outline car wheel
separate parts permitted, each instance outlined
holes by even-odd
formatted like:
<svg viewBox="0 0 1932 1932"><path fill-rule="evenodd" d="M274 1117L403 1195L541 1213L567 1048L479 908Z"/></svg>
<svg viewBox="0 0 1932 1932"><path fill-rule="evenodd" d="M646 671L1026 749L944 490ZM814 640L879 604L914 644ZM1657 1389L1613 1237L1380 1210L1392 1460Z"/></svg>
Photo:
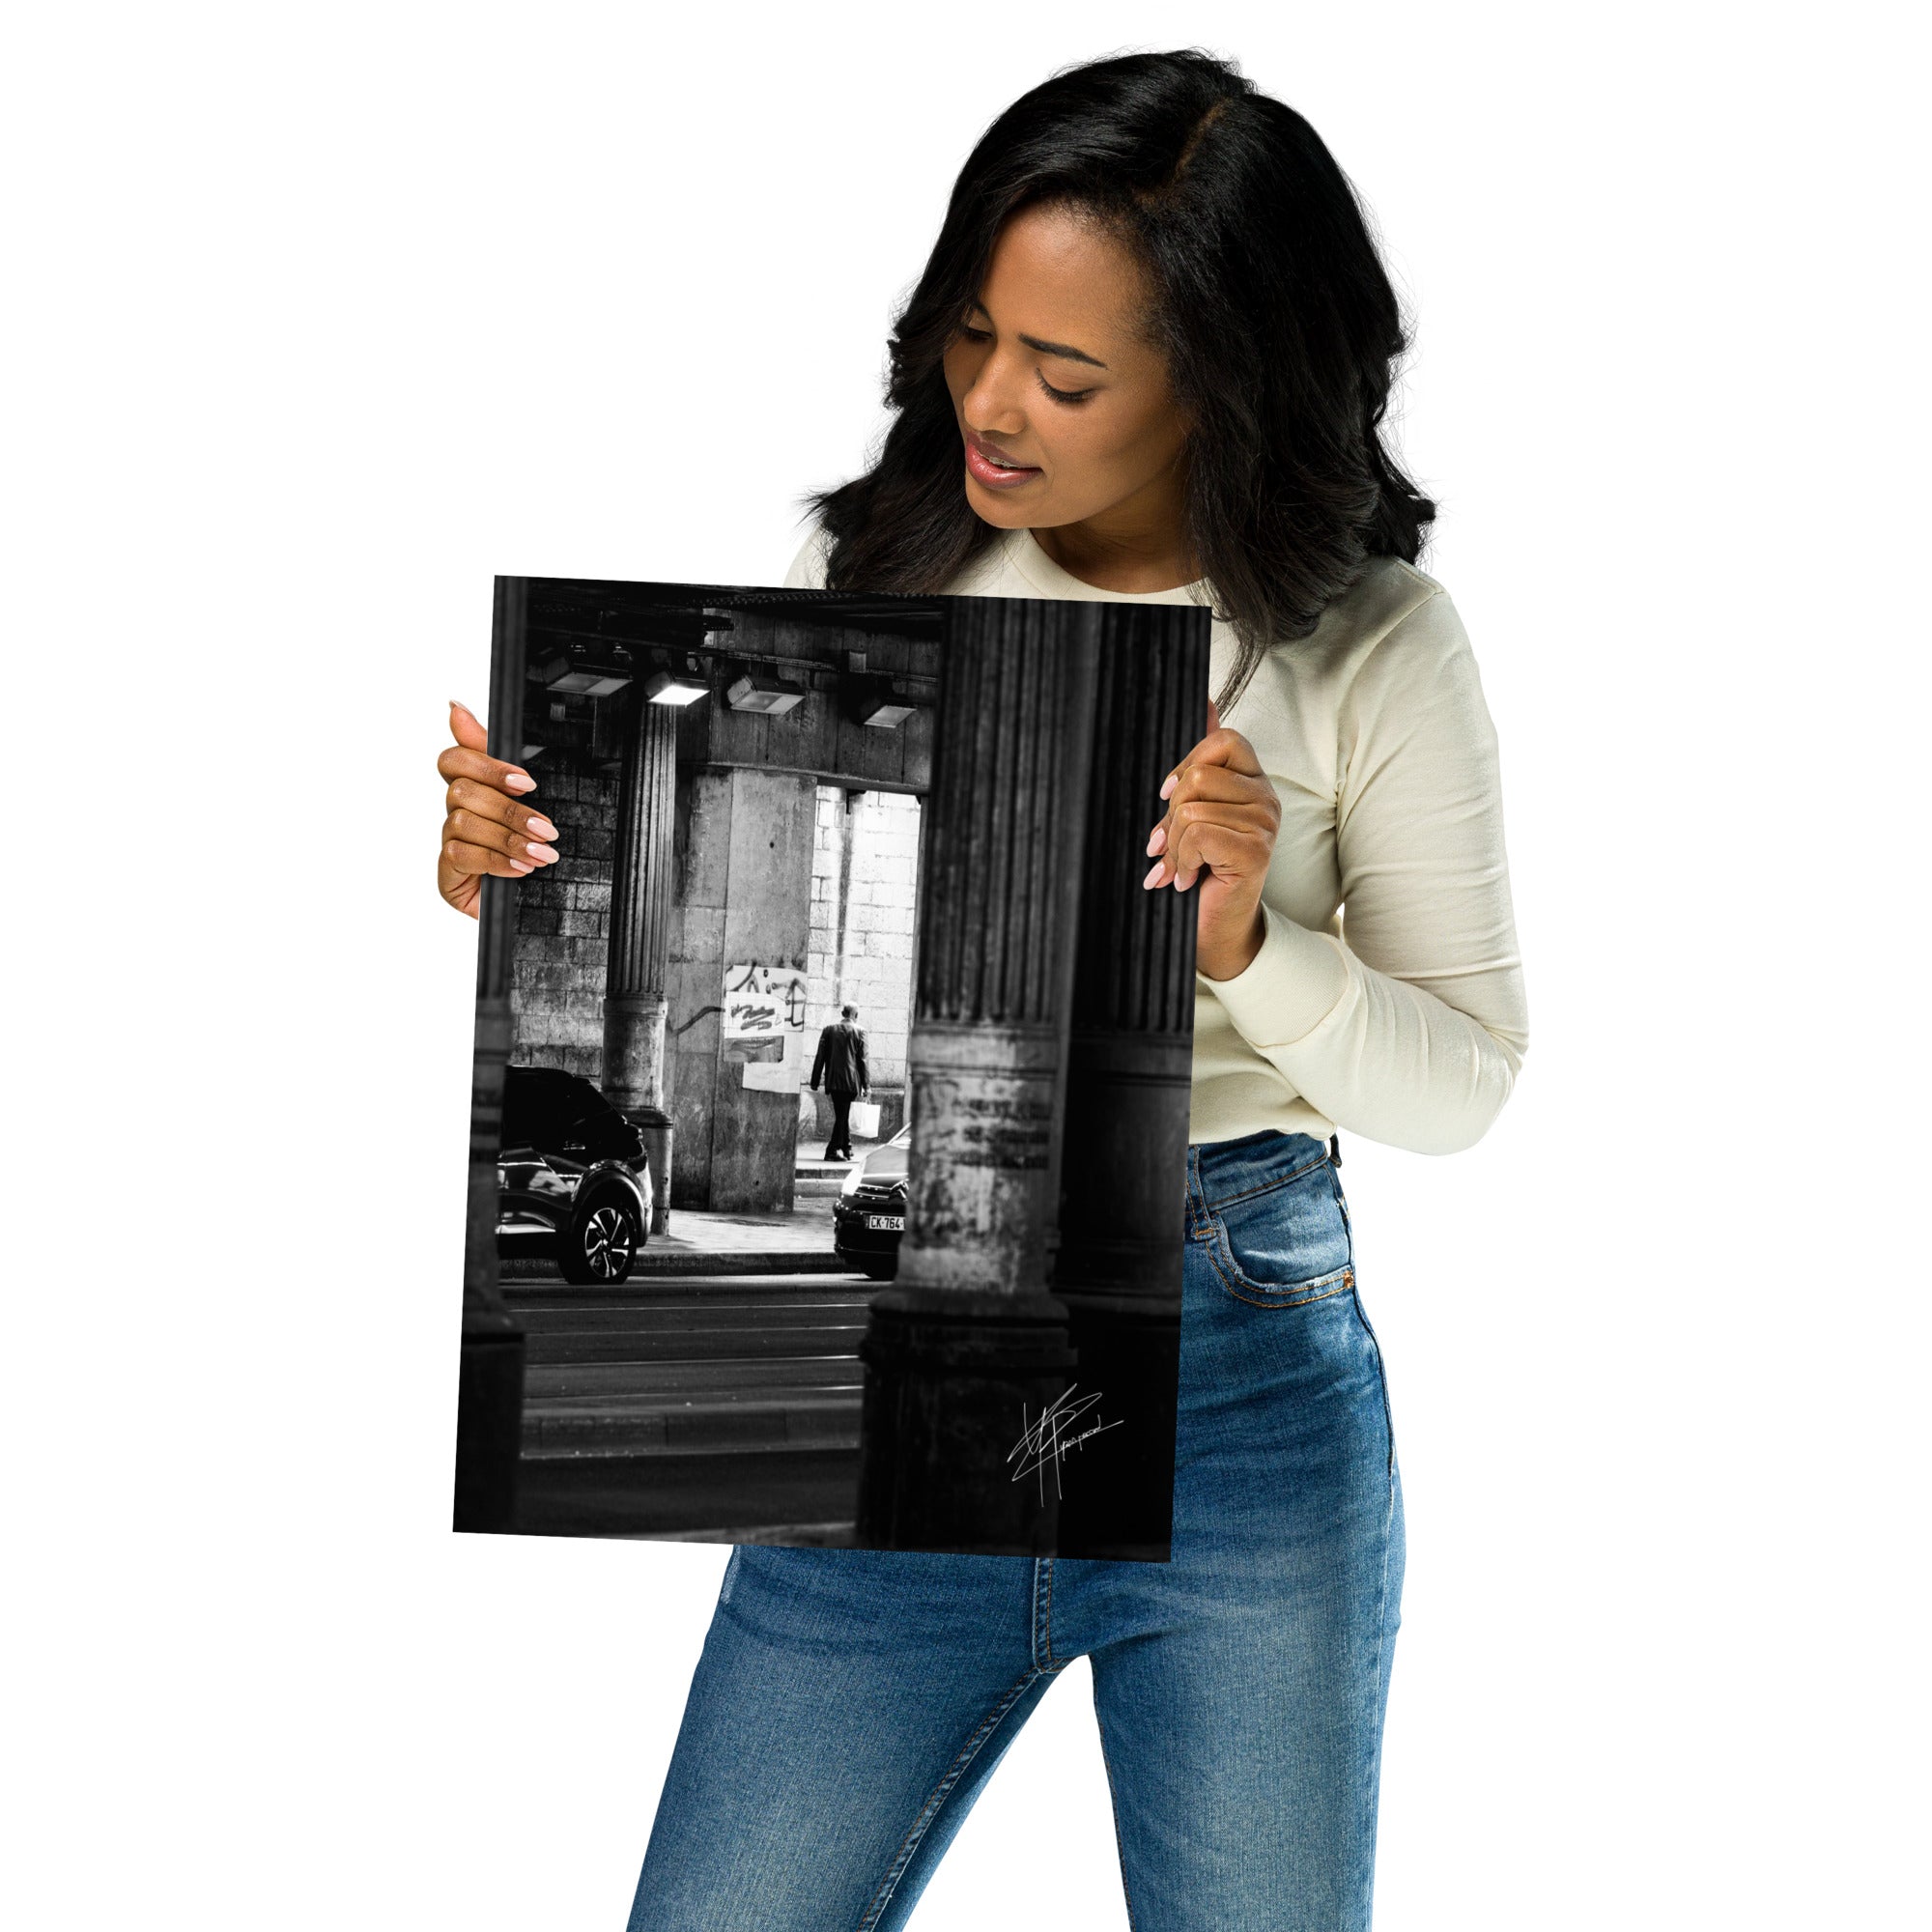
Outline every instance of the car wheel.
<svg viewBox="0 0 1932 1932"><path fill-rule="evenodd" d="M577 1221L561 1249L558 1265L566 1280L577 1285L618 1285L629 1279L641 1235L635 1213L621 1203L608 1200L597 1204Z"/></svg>

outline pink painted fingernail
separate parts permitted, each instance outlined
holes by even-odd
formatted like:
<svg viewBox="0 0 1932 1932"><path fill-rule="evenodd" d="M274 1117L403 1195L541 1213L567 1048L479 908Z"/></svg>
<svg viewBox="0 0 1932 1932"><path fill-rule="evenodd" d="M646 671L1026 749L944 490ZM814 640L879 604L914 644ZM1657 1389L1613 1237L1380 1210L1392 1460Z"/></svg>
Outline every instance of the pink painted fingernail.
<svg viewBox="0 0 1932 1932"><path fill-rule="evenodd" d="M1146 848L1147 853L1151 855L1160 852L1164 847L1166 840L1165 826L1156 826Z"/></svg>
<svg viewBox="0 0 1932 1932"><path fill-rule="evenodd" d="M539 843L527 843L526 849L532 859L547 864L555 862L559 855L555 849L547 844Z"/></svg>
<svg viewBox="0 0 1932 1932"><path fill-rule="evenodd" d="M555 827L540 815L535 815L528 821L527 831L533 837L546 839L554 839L558 835Z"/></svg>
<svg viewBox="0 0 1932 1932"><path fill-rule="evenodd" d="M1152 886L1165 868L1165 860L1156 862L1143 880L1144 889Z"/></svg>
<svg viewBox="0 0 1932 1932"><path fill-rule="evenodd" d="M534 867L527 863L512 859L509 863L513 870L519 874L526 874L533 870Z"/></svg>
<svg viewBox="0 0 1932 1932"><path fill-rule="evenodd" d="M1160 788L1159 797L1164 800L1169 797L1177 785L1179 774L1170 774Z"/></svg>
<svg viewBox="0 0 1932 1932"><path fill-rule="evenodd" d="M526 774L520 771L510 771L505 773L502 781L505 787L513 791L522 792L536 788L536 781Z"/></svg>

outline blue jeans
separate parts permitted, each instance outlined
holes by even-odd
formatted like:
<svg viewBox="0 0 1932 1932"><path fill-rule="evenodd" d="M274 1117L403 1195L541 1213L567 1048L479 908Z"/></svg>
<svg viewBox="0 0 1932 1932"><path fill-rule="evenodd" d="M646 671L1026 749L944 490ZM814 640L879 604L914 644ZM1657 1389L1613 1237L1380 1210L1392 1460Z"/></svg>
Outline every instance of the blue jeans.
<svg viewBox="0 0 1932 1932"><path fill-rule="evenodd" d="M1348 1208L1325 1145L1312 1137L1266 1132L1190 1148L1172 1550L1170 1563L752 1546L734 1548L689 1695L628 1923L637 1932L883 1932L905 1925L932 1871L1019 1728L1069 1661L1087 1656L1134 1932L1355 1932L1370 1925L1381 1734L1404 1568L1403 1503L1380 1353L1355 1283Z"/></svg>

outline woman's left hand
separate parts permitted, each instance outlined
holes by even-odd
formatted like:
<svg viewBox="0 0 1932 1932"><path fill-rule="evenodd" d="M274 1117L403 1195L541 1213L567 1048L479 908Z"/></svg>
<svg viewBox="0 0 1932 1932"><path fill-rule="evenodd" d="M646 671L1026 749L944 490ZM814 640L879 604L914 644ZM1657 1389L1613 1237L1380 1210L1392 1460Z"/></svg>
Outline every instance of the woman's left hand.
<svg viewBox="0 0 1932 1932"><path fill-rule="evenodd" d="M1199 880L1196 969L1209 980L1228 980L1239 974L1259 952L1264 933L1261 897L1280 822L1280 799L1244 735L1220 725L1218 711L1209 699L1207 734L1170 775L1160 793L1168 802L1167 811L1149 838L1148 855L1159 855L1143 883L1151 891L1172 882L1179 891L1187 891Z"/></svg>

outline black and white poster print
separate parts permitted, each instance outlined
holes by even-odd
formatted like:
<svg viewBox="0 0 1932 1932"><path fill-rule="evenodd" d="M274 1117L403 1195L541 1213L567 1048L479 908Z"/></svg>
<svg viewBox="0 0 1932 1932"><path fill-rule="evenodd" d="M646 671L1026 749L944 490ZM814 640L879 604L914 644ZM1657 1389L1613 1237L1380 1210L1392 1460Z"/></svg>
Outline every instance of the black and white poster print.
<svg viewBox="0 0 1932 1932"><path fill-rule="evenodd" d="M489 749L535 781L526 798L556 827L555 859L526 877L484 882L453 1523L464 1530L1168 1560L1196 941L1192 896L1143 891L1146 830L1165 776L1206 729L1209 613L1202 608L503 577L495 585Z"/></svg>

